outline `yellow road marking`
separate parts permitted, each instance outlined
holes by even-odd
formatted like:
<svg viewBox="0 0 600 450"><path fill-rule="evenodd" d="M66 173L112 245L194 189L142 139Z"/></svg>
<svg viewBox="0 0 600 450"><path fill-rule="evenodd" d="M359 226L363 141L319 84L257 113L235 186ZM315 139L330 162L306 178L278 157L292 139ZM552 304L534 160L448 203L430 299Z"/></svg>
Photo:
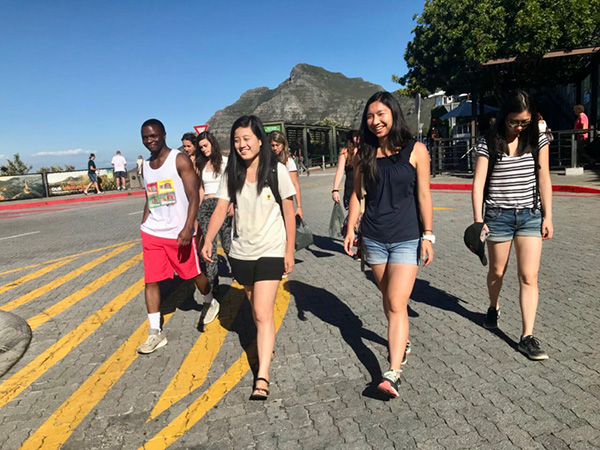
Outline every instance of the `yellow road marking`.
<svg viewBox="0 0 600 450"><path fill-rule="evenodd" d="M136 349L139 344L144 341L147 335L148 325L146 320L101 366L100 366L22 445L21 450L38 449L59 449L67 440L81 422L121 377L138 356ZM163 324L167 323L172 314L165 314Z"/></svg>
<svg viewBox="0 0 600 450"><path fill-rule="evenodd" d="M0 310L10 311L29 302L34 299L56 288L91 269L132 247L134 243L120 247L108 253L103 255L63 276L25 294L4 305L0 306Z"/></svg>
<svg viewBox="0 0 600 450"><path fill-rule="evenodd" d="M10 282L5 285L0 287L0 294L5 292L18 286L42 276L51 271L58 268L64 266L75 259L68 259L62 261L56 262L40 269L34 272L20 278L14 281Z"/></svg>
<svg viewBox="0 0 600 450"><path fill-rule="evenodd" d="M456 208L446 207L435 207L432 209L437 210L453 210Z"/></svg>
<svg viewBox="0 0 600 450"><path fill-rule="evenodd" d="M0 386L0 408L17 396L43 374L66 356L71 351L114 315L130 301L142 292L144 288L144 282L143 277L90 316L83 322L11 377L5 380Z"/></svg>
<svg viewBox="0 0 600 450"><path fill-rule="evenodd" d="M219 318L206 326L168 386L163 392L150 415L148 421L154 418L203 384L211 366L222 346L228 331L237 314L245 295L244 290L230 288L222 303L227 305L226 314L219 314ZM221 312L225 313L222 307Z"/></svg>
<svg viewBox="0 0 600 450"><path fill-rule="evenodd" d="M31 328L33 330L64 311L89 295L101 289L106 284L114 279L125 271L139 263L143 258L142 253L140 253L115 268L106 274L100 277L47 309L41 313L31 318L27 321Z"/></svg>
<svg viewBox="0 0 600 450"><path fill-rule="evenodd" d="M231 365L229 369L185 410L140 448L142 450L164 449L172 444L193 426L231 390L240 381L250 368L246 352L242 352L241 356ZM281 283L279 287L274 311L276 331L279 329L288 307L290 298L289 293ZM255 343L248 347L248 357L253 358L255 353Z"/></svg>
<svg viewBox="0 0 600 450"><path fill-rule="evenodd" d="M134 240L126 241L115 244L108 246L86 251L79 253L65 256L51 260L40 263L33 264L31 265L9 270L4 272L0 272L0 275L3 275L13 273L19 271L37 267L45 264L49 264L67 259L72 259L84 255L100 251L105 250L134 242L139 242L141 239L136 239Z"/></svg>

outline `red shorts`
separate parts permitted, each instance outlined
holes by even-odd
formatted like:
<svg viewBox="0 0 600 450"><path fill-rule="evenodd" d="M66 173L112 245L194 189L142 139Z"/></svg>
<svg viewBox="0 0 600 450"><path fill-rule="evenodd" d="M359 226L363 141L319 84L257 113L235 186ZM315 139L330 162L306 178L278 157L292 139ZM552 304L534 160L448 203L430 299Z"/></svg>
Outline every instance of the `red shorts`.
<svg viewBox="0 0 600 450"><path fill-rule="evenodd" d="M152 283L174 278L174 271L180 278L188 280L197 276L201 273L199 259L197 251L195 236L187 247L179 247L176 239L170 239L157 237L141 231L142 242L144 269L144 277L146 283Z"/></svg>

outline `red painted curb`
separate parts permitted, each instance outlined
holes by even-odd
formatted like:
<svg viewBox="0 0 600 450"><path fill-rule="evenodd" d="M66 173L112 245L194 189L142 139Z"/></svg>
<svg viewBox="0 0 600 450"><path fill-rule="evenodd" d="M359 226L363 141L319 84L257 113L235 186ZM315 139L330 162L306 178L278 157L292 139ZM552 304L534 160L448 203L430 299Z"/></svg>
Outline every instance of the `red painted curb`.
<svg viewBox="0 0 600 450"><path fill-rule="evenodd" d="M98 201L113 198L143 195L145 194L145 190L138 190L140 191L135 191L98 195L94 194L84 197L52 199L41 201L21 203L11 203L4 205L0 204L0 211L33 208L45 206L50 206L68 203L87 202Z"/></svg>
<svg viewBox="0 0 600 450"><path fill-rule="evenodd" d="M553 192L587 193L590 194L600 194L600 188L595 188L583 186L573 185L553 185ZM444 183L431 183L430 186L432 190L439 190L470 191L472 187L472 184Z"/></svg>

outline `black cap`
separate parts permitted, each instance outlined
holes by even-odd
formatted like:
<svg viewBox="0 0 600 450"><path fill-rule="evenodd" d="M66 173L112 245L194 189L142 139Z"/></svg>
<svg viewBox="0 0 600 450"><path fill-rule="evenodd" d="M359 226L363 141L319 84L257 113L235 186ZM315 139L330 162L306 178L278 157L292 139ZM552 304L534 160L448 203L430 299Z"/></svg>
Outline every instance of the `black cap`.
<svg viewBox="0 0 600 450"><path fill-rule="evenodd" d="M485 253L485 241L487 237L487 233L483 231L484 222L476 222L471 225L465 230L464 235L464 241L466 246L474 253L479 256L481 262L485 267L487 264L487 259Z"/></svg>

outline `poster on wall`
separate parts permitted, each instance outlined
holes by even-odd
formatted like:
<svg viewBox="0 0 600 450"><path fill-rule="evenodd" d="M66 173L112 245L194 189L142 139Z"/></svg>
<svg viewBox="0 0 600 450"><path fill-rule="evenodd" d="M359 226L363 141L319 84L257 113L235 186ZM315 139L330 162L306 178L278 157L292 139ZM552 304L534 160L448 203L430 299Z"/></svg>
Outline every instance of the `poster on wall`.
<svg viewBox="0 0 600 450"><path fill-rule="evenodd" d="M68 172L52 173L47 173L48 191L50 196L57 196L82 193L89 184L89 178L86 170ZM98 178L98 182L102 191L115 189L116 186L112 169L97 169Z"/></svg>
<svg viewBox="0 0 600 450"><path fill-rule="evenodd" d="M30 175L8 176L0 176L0 201L40 198L45 197L45 191L43 181L43 176L40 174L34 174Z"/></svg>

